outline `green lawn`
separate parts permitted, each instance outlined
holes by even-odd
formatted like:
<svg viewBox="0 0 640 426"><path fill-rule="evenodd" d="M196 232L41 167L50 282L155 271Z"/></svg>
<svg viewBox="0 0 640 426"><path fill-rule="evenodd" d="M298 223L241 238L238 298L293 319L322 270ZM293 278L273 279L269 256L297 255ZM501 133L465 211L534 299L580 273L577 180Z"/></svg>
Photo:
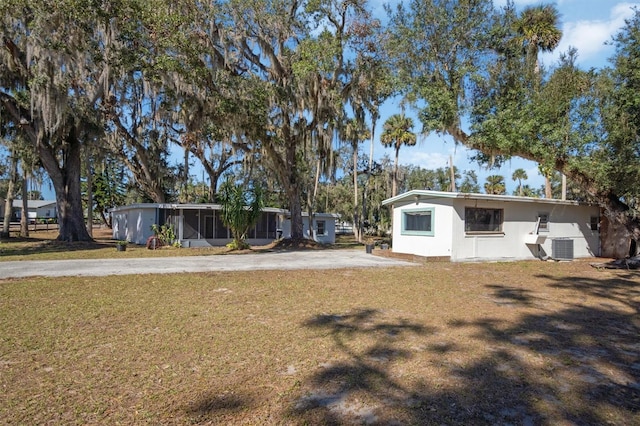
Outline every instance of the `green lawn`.
<svg viewBox="0 0 640 426"><path fill-rule="evenodd" d="M556 263L532 262L477 264L430 263L402 269L220 273L99 277L45 278L0 281L0 424L389 424L393 419L400 424L640 424L640 275L631 272L596 270L584 262Z"/></svg>

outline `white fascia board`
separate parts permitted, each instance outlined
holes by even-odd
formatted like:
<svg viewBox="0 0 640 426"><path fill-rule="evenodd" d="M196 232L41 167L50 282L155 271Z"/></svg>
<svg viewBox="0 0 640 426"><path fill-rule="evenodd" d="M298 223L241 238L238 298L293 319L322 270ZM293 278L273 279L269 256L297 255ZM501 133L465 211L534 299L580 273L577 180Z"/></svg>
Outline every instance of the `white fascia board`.
<svg viewBox="0 0 640 426"><path fill-rule="evenodd" d="M457 199L482 200L504 202L525 202L539 204L572 205L595 205L591 203L580 202L572 200L564 200L540 198L514 196L506 195L479 194L475 193L462 193L446 192L426 190L412 190L407 192L383 201L381 205L393 205L402 202L410 201L423 202L432 199Z"/></svg>

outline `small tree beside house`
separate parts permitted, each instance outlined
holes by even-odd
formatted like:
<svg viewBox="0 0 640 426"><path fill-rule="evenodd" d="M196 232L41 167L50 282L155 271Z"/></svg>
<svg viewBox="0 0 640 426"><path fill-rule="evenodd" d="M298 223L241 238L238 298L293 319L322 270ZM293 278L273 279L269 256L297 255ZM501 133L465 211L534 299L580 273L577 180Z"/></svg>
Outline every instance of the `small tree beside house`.
<svg viewBox="0 0 640 426"><path fill-rule="evenodd" d="M249 188L239 185L234 184L231 180L227 180L222 186L219 195L219 201L222 207L221 214L221 218L225 226L231 230L233 241L226 246L234 250L238 250L245 249L250 247L246 240L248 231L254 226L257 221L264 206L264 196L261 188L253 185Z"/></svg>

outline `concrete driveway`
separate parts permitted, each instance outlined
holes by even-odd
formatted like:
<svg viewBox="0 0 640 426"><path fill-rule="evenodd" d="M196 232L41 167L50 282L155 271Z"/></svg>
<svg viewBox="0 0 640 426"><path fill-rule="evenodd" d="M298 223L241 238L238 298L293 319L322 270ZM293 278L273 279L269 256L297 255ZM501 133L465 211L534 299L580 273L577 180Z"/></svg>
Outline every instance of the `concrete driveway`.
<svg viewBox="0 0 640 426"><path fill-rule="evenodd" d="M0 279L39 276L59 277L64 276L95 276L164 273L267 270L321 269L361 268L407 266L416 265L410 262L368 254L363 250L311 250L309 251L276 252L253 254L175 257L161 258L70 260L38 261L18 261L0 262Z"/></svg>

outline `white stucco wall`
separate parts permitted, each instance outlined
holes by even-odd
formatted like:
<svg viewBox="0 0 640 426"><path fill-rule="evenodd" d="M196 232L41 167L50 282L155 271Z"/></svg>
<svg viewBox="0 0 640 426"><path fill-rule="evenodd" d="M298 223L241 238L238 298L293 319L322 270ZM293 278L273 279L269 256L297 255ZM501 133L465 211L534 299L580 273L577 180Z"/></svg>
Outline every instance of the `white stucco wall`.
<svg viewBox="0 0 640 426"><path fill-rule="evenodd" d="M53 205L49 205L40 207L36 209L37 216L39 219L46 218L56 218L57 216L57 211L56 206L54 203Z"/></svg>
<svg viewBox="0 0 640 426"><path fill-rule="evenodd" d="M314 233L314 240L322 244L335 244L335 217L329 215L323 216L315 217L313 221L314 225L313 229L317 229L317 221L324 221L325 225L325 232L321 235ZM309 236L308 222L308 218L303 218L305 226L305 235Z"/></svg>
<svg viewBox="0 0 640 426"><path fill-rule="evenodd" d="M131 208L124 208L113 212L113 238L119 240L125 240L132 243L144 245L149 237L154 234L150 226L156 222L156 207L133 207Z"/></svg>
<svg viewBox="0 0 640 426"><path fill-rule="evenodd" d="M428 257L448 257L453 261L521 260L552 256L552 247L554 239L569 239L573 241L573 257L578 258L598 256L600 252L600 239L599 230L592 231L590 227L591 217L599 217L599 207L540 200L518 200L513 197L504 200L448 197L430 197L421 193L418 202L401 199L395 202L393 213L393 241L392 248L394 252L412 254ZM465 207L503 209L503 227L501 233L465 233ZM433 235L402 235L403 211L433 208ZM546 236L544 243L540 246L525 243L526 236L534 231L538 216L543 213L549 215L548 230L538 232L542 236Z"/></svg>
<svg viewBox="0 0 640 426"><path fill-rule="evenodd" d="M453 209L451 199L441 199L428 202L423 201L416 203L414 202L396 205L393 211L393 239L392 248L394 252L400 253L413 254L428 257L447 257L452 256L452 243ZM433 225L434 231L432 236L410 235L402 235L402 219L403 211L408 210L423 209L434 208Z"/></svg>
<svg viewBox="0 0 640 426"><path fill-rule="evenodd" d="M336 216L329 214L320 214L315 216L313 221L314 229L317 229L317 221L325 221L325 234L323 235L314 234L313 240L322 244L335 244L335 224ZM289 217L280 221L283 238L291 238L291 221ZM307 216L303 216L303 235L307 238L311 239L311 235L309 227L309 220Z"/></svg>
<svg viewBox="0 0 640 426"><path fill-rule="evenodd" d="M130 212L129 219L129 225L128 236L130 242L137 244L145 245L148 238L154 235L151 225L157 223L156 214L156 209L140 209L134 209Z"/></svg>
<svg viewBox="0 0 640 426"><path fill-rule="evenodd" d="M118 240L123 240L126 238L127 212L112 212L112 238Z"/></svg>
<svg viewBox="0 0 640 426"><path fill-rule="evenodd" d="M511 260L532 259L542 256L552 256L552 240L561 238L573 240L574 258L590 257L599 255L599 232L590 230L590 217L599 215L599 207L593 206L522 202L504 202L456 199L454 203L452 261L495 260ZM464 223L465 207L492 208L504 208L503 234L471 234L465 233ZM548 237L541 246L543 252L538 252L538 246L525 244L526 235L533 233L539 213L549 213L548 231L540 231L539 235Z"/></svg>

